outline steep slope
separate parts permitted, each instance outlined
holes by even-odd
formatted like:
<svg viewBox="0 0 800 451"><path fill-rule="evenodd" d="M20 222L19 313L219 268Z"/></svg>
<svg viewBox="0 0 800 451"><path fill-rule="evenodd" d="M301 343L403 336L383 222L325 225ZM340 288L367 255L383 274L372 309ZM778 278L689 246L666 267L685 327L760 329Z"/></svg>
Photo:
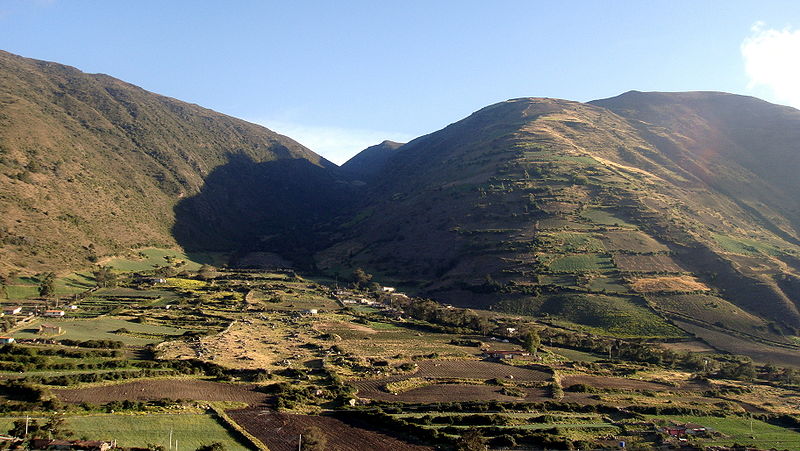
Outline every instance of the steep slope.
<svg viewBox="0 0 800 451"><path fill-rule="evenodd" d="M354 179L365 180L370 180L378 174L382 172L389 160L403 144L387 140L378 144L367 148L355 155L340 167L340 171L345 175Z"/></svg>
<svg viewBox="0 0 800 451"><path fill-rule="evenodd" d="M624 117L601 106L558 99L514 99L488 107L444 129L402 146L392 159L391 170L381 173L359 212L339 228L339 243L316 256L319 266L343 275L357 265L443 301L553 317L621 333L668 335L678 333L662 316L689 317L710 327L733 331L757 339L788 344L776 328L793 334L800 323L797 302L797 255L794 209L785 212L776 206L792 194L792 181L771 184L767 162L762 171L745 159L749 151L742 144L741 159L728 163L724 157L714 161L715 167L706 173L697 172L697 149L689 149L683 159L636 120L636 112ZM792 112L772 105L789 116L782 122L770 125L770 132L792 136L799 129ZM672 142L681 142L687 132L667 123L656 131ZM719 133L724 127L709 123L697 136ZM725 314L705 316L687 313L714 309ZM707 174L724 174L728 182L718 183ZM774 146L792 154L788 141ZM794 159L784 163L800 169Z"/></svg>
<svg viewBox="0 0 800 451"><path fill-rule="evenodd" d="M174 246L173 226L181 244L187 247L231 247L253 238L250 223L239 229L230 213L240 210L241 201L251 207L261 193L287 190L281 181L264 172L263 177L239 180L236 194L200 209L182 208L176 222L175 206L210 188L205 181L231 164L257 172L279 161L296 160L314 168L304 170L305 179L330 178L328 169L332 164L290 139L270 130L193 105L157 95L105 75L86 74L67 66L20 57L0 51L0 244L0 272L22 267L32 271L90 264L101 256L144 245ZM198 223L202 223L206 233L197 236ZM213 218L225 217L224 226ZM282 178L292 178L292 173L283 173ZM216 236L211 244L207 236Z"/></svg>

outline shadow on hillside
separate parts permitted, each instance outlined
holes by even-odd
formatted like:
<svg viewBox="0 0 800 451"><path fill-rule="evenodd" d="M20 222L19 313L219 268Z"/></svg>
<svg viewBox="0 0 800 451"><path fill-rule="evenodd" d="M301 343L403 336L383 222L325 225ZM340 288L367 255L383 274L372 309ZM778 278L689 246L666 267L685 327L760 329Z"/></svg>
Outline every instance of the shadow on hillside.
<svg viewBox="0 0 800 451"><path fill-rule="evenodd" d="M352 187L338 179L332 170L317 166L304 159L285 159L258 163L243 155L233 155L228 163L213 170L205 180L205 184L198 194L180 201L174 208L175 218L172 234L180 245L191 251L233 251L240 254L257 251L278 253L303 266L310 265L310 256L324 244L322 229L330 219L346 210L352 202Z"/></svg>

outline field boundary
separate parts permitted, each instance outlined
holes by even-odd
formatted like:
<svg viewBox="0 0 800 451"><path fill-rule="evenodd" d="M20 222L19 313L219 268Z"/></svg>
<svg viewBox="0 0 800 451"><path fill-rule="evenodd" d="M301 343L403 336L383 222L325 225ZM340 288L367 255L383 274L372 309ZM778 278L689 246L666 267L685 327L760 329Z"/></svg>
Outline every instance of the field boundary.
<svg viewBox="0 0 800 451"><path fill-rule="evenodd" d="M210 407L215 414L221 419L224 425L231 428L237 432L260 451L270 451L270 449L261 441L247 431L226 414L223 409L218 407L213 403L209 403Z"/></svg>

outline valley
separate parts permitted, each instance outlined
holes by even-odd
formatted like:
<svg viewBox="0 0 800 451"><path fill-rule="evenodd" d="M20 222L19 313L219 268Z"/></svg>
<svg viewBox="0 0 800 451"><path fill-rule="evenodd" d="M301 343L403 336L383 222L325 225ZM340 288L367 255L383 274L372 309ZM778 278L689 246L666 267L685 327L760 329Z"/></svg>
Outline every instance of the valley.
<svg viewBox="0 0 800 451"><path fill-rule="evenodd" d="M485 107L442 129L404 143L382 141L338 167L297 142L266 128L144 90L114 78L0 52L0 429L12 446L32 446L31 438L102 440L124 449L296 449L305 436L307 449L620 449L778 449L800 449L800 193L794 176L800 168L800 111L747 97L715 92L645 93L635 91L587 103L536 97L512 99Z"/></svg>
<svg viewBox="0 0 800 451"><path fill-rule="evenodd" d="M86 289L63 318L40 318L42 301L33 298L2 301L4 306L21 306L21 312L6 316L6 333L17 341L0 349L4 425L28 415L42 425L57 414L69 430L91 440L115 440L124 447L165 444L170 434L190 447L219 441L228 449L295 449L300 434L316 434L313 427L323 431L333 449L352 449L352 443L393 443L397 449L428 449L454 446L465 431L476 430L493 447L604 447L620 440L641 449L680 440L666 431L672 424L701 424L707 431L686 437L695 445L728 445L735 443L789 449L800 445L791 419L800 407L800 370L752 363L749 358L722 353L710 347L701 353L667 349L662 342L690 347L698 338L677 329L656 339L627 338L632 334L596 334L575 323L534 319L530 316L444 306L395 291L354 288L351 282L307 279L290 270L271 272L214 268L178 258L176 253L152 250L135 260L115 259L114 265L138 269L119 272L116 287ZM195 427L216 431L200 441L189 432ZM163 265L145 255L170 255ZM529 331L540 342L525 348ZM755 422L753 434L741 430L748 422ZM164 278L165 266L179 273Z"/></svg>

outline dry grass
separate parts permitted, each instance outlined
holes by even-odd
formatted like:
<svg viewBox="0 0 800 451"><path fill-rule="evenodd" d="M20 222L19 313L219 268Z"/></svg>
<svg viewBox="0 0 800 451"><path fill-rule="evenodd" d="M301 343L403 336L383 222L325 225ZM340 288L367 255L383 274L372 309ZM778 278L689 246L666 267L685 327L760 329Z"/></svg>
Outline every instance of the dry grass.
<svg viewBox="0 0 800 451"><path fill-rule="evenodd" d="M631 284L632 290L642 293L669 292L683 292L710 291L709 287L690 276L677 276L673 277L663 277L643 278L635 279Z"/></svg>

